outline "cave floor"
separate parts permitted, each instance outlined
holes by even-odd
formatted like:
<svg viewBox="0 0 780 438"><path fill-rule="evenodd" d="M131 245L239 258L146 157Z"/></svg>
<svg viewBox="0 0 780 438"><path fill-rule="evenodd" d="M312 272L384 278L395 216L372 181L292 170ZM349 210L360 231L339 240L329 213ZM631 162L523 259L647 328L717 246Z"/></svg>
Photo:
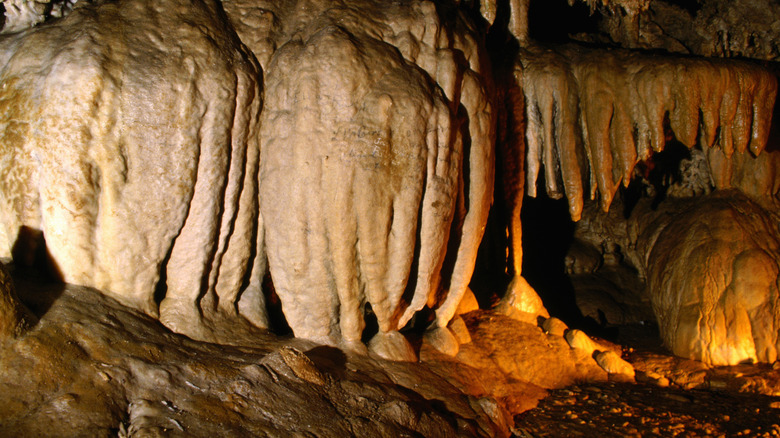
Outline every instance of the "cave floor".
<svg viewBox="0 0 780 438"><path fill-rule="evenodd" d="M621 353L636 369L636 384L606 373L587 352L570 348L563 337L543 332L538 326L483 309L462 315L460 336L468 336L456 358L442 355L425 343L418 343L420 363L391 362L235 325L232 346L197 342L169 332L156 321L127 308L95 290L67 285L57 287L22 281L16 283L23 301L41 318L24 336L0 345L0 436L315 436L319 437L370 436L521 436L780 436L780 365L742 365L734 367L712 367L668 355L648 331L624 326L621 345L597 339L600 344Z"/></svg>
<svg viewBox="0 0 780 438"><path fill-rule="evenodd" d="M539 437L610 436L633 437L725 437L740 436L763 437L780 437L780 361L773 364L748 364L733 366L709 367L702 363L673 356L663 348L654 326L629 325L612 327L619 332L618 341L624 348L623 357L635 366L636 382L583 382L563 388L553 389L534 408L515 415L513 433L522 438Z"/></svg>
<svg viewBox="0 0 780 438"><path fill-rule="evenodd" d="M669 387L665 388L647 384L613 383L603 383L576 385L552 391L536 408L515 416L515 427L513 432L520 437L568 437L581 436L668 437L673 436L696 437L718 437L745 436L780 437L780 397L724 391L694 389L690 390Z"/></svg>

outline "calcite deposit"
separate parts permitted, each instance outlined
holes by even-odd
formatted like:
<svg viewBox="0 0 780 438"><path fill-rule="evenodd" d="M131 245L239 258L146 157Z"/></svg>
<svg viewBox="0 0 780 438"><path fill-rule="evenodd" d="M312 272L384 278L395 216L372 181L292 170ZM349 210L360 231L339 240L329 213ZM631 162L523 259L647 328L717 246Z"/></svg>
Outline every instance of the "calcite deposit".
<svg viewBox="0 0 780 438"><path fill-rule="evenodd" d="M662 162L659 155L671 139L692 149L686 186L671 187L678 197L699 195L735 187L755 198L749 206L729 207L717 212L704 208L691 210L669 219L663 233L648 216L630 222L655 230L621 242L625 246L641 248L633 259L635 267L647 275L646 289L666 345L677 354L715 364L733 364L745 361L773 362L779 333L776 246L778 230L772 222L778 204L777 153L761 153L767 144L778 81L772 73L748 62L640 55L622 50L595 50L574 46L527 47L519 56L518 77L524 93L526 118L526 185L528 194L535 197L537 180L543 169L546 194L556 199L565 195L573 221L582 217L584 199L598 199L602 211L608 211L619 190L651 170L662 185L668 186L677 169ZM598 249L610 242L593 242ZM718 201L708 198L715 209ZM571 269L579 262L574 256Z"/></svg>
<svg viewBox="0 0 780 438"><path fill-rule="evenodd" d="M648 14L667 20L680 5L655 6L651 0L586 0L591 12L600 11L611 41L624 47L535 42L530 1L328 0L7 0L0 36L0 255L15 277L0 273L0 434L41 434L64 422L66 433L128 436L163 433L190 435L243 434L509 436L512 416L530 408L548 390L582 381L647 379L622 357L624 349L551 316L523 269L521 209L525 195L565 198L578 237L561 267L578 282L580 311L601 321L656 322L665 345L672 353L714 365L777 361L780 344L780 153L770 141L778 83L774 71L750 60L701 58L691 55L744 55L773 60L775 25L764 34L735 39L737 30L712 31L740 12L715 0L703 0L686 9L690 20L706 21L702 35L659 36L656 30L680 28L667 22L648 27ZM481 253L500 253L487 261L490 291L471 283L485 231L490 230ZM627 50L647 47L672 49L685 55ZM612 279L607 299L597 277ZM579 35L579 41L604 42L604 36ZM740 0L737 4L755 6L761 0Z"/></svg>
<svg viewBox="0 0 780 438"><path fill-rule="evenodd" d="M200 298L226 288L225 283L240 284L253 256L253 245L245 238L257 233L257 139L255 132L260 104L259 71L256 62L224 20L219 20L217 3L105 3L77 8L63 20L3 37L0 141L3 145L0 169L3 252L22 264L46 263L63 281L97 287L128 305L161 318L173 328L199 336ZM164 294L166 301L159 311L157 293Z"/></svg>
<svg viewBox="0 0 780 438"><path fill-rule="evenodd" d="M35 254L42 246L54 273L67 282L95 287L155 317L173 330L205 341L231 338L220 331L220 321L238 318L261 328L269 325L261 286L268 266L288 324L297 336L359 348L367 305L377 318L380 332L372 344L381 355L414 359L399 331L424 305L436 310L433 328L445 342L452 339L446 328L467 288L492 197L494 124L490 70L477 28L455 9L438 10L433 3L398 5L373 15L379 4L286 1L262 3L225 2L226 18L220 4L171 1L167 3L124 2L81 5L64 19L5 36L2 102L3 175L5 252L21 262L37 263Z"/></svg>
<svg viewBox="0 0 780 438"><path fill-rule="evenodd" d="M780 289L780 247L775 220L753 202L735 193L710 197L704 202L697 202L689 209L679 213L675 221L658 232L652 249L647 257L648 284L654 309L666 343L675 353L711 364L726 365L756 362L774 363L780 348ZM686 269L675 268L685 264Z"/></svg>
<svg viewBox="0 0 780 438"><path fill-rule="evenodd" d="M479 38L457 14L451 22L445 22L432 3L390 7L382 16L360 17L367 5L322 3L299 13L293 3L276 9L280 25L274 46L278 46L265 67L266 102L261 120L261 211L264 223L269 266L288 321L296 335L328 342L359 343L364 329L364 306L369 306L377 319L380 334L371 344L385 353L406 351L404 338L395 334L425 305L436 309L435 329L444 331L467 287L492 196L494 115L491 102L490 75ZM252 35L269 30L244 28L242 35ZM246 10L236 2L227 8ZM397 358L414 358L404 352Z"/></svg>
<svg viewBox="0 0 780 438"><path fill-rule="evenodd" d="M675 354L715 365L730 365L759 362L772 363L776 361L780 337L778 310L780 267L776 216L745 195L733 189L722 190L692 198L670 198L658 207L652 209L652 199L645 199L635 206L628 220L624 219L621 207L607 214L596 212L595 206L589 206L587 217L578 227L577 238L589 246L609 242L620 255L620 269L634 271L639 278L627 290L611 297L617 301L639 288L647 294L647 307L652 309L665 345ZM619 315L592 298L593 306L607 312L613 321L619 320ZM640 321L646 313L634 310L633 318L626 313L627 320ZM598 276L616 268L599 267L595 271ZM573 258L581 257L583 251L569 254Z"/></svg>
<svg viewBox="0 0 780 438"><path fill-rule="evenodd" d="M753 156L759 155L766 146L777 89L777 79L772 73L751 63L737 61L651 56L618 50L591 50L576 46L530 47L520 55L522 85L526 100L527 128L527 158L526 183L529 195L534 196L540 169L544 169L547 194L555 199L566 195L572 220L580 220L584 196L594 199L597 195L604 210L608 209L621 183L626 186L631 182L636 164L663 150L670 134L690 148L697 147L730 163L733 153L745 154L748 149ZM716 158L712 160L717 188L728 188L734 184L731 170L721 170ZM775 178L767 178L760 187L745 187L774 196Z"/></svg>

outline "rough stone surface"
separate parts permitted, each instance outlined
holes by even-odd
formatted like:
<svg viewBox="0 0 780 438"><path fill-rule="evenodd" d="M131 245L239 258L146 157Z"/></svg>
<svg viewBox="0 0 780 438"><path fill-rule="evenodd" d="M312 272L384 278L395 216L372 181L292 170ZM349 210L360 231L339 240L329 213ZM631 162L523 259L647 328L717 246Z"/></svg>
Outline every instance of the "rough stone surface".
<svg viewBox="0 0 780 438"><path fill-rule="evenodd" d="M164 329L158 322L92 289L21 281L23 300L41 316L40 322L12 343L0 343L0 436L140 436L281 436L304 435L323 437L364 436L509 436L509 419L503 404L485 401L486 394L468 395L426 365L382 361L301 340L278 338L255 328L235 328L234 346L197 342Z"/></svg>
<svg viewBox="0 0 780 438"><path fill-rule="evenodd" d="M225 435L246 436L309 434L316 436L401 436L408 434L430 437L459 436L510 436L512 416L530 409L551 390L578 382L606 381L608 376L591 356L570 348L562 337L544 334L541 329L494 312L472 311L459 320L472 334L472 342L462 344L456 357L445 355L423 341L419 363L391 362L298 339L281 338L250 326L234 326L232 346L200 342L173 333L148 316L127 307L93 289L17 278L21 299L41 320L15 341L0 344L0 436L46 435L53 430L62 435L123 436L158 434L197 436Z"/></svg>
<svg viewBox="0 0 780 438"><path fill-rule="evenodd" d="M32 316L29 312L19 300L14 285L13 280L6 270L4 266L0 263L0 342L20 336L34 320Z"/></svg>
<svg viewBox="0 0 780 438"><path fill-rule="evenodd" d="M45 262L66 282L95 287L151 315L159 315L167 325L198 338L209 338L201 314L216 313L216 302L235 313L237 293L256 255L251 237L257 234L257 189L258 151L256 131L260 100L258 64L218 13L218 3L166 0L162 2L124 1L79 7L64 19L3 37L0 101L0 178L3 254L12 253L19 264ZM155 291L167 298L159 311Z"/></svg>
<svg viewBox="0 0 780 438"><path fill-rule="evenodd" d="M467 289L492 198L494 129L491 74L480 32L455 5L420 2L399 4L285 0L262 2L211 2L127 0L78 6L62 20L44 20L30 29L11 20L2 44L4 86L0 98L0 185L6 253L21 262L45 263L66 282L91 286L159 318L166 326L196 339L219 341L231 338L223 329L224 320L268 326L262 284L267 263L289 327L297 336L360 348L366 306L377 318L381 335L399 330L426 305L435 311L434 326L446 328ZM399 337L379 336L376 343ZM266 100L261 110L261 87Z"/></svg>
<svg viewBox="0 0 780 438"><path fill-rule="evenodd" d="M632 16L616 13L606 13L600 28L615 42L626 48L641 48L662 49L672 52L718 57L743 57L777 61L780 57L780 47L776 44L780 33L780 5L770 0L739 0L733 1L704 0L693 3L658 1L648 2L647 6ZM594 35L580 35L582 39L594 40Z"/></svg>
<svg viewBox="0 0 780 438"><path fill-rule="evenodd" d="M699 202L677 216L674 222L658 233L648 257L648 285L662 335L669 348L677 354L717 365L731 365L747 361L773 362L777 359L780 342L780 247L776 220L748 199L733 193L722 193Z"/></svg>

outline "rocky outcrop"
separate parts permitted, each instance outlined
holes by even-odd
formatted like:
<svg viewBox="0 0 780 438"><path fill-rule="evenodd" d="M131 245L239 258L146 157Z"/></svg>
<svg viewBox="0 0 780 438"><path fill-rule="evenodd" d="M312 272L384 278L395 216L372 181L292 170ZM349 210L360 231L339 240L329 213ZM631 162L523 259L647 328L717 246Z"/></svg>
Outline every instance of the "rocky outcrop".
<svg viewBox="0 0 780 438"><path fill-rule="evenodd" d="M252 237L257 235L257 185L258 153L256 126L260 103L259 70L255 61L220 15L221 7L215 2L166 0L162 2L124 1L82 6L63 19L3 37L0 101L0 180L3 250L7 254L13 246L16 261L33 260L36 247L17 237L23 228L41 232L56 270L65 282L97 287L126 304L162 318L171 328L205 338L197 329L218 293L234 313L237 294L257 253ZM159 313L155 292L166 298Z"/></svg>
<svg viewBox="0 0 780 438"><path fill-rule="evenodd" d="M13 342L0 342L0 436L186 436L191 437L226 436L276 436L307 435L321 437L380 437L408 435L430 437L508 437L513 413L472 380L477 370L468 367L462 380L472 386L465 388L447 365L392 362L349 353L300 339L282 339L255 328L232 327L236 347L196 341L165 331L158 322L130 309L94 289L69 285L44 285L19 282L20 292L34 291L49 307L36 326ZM527 404L542 396L537 393Z"/></svg>
<svg viewBox="0 0 780 438"><path fill-rule="evenodd" d="M20 262L31 261L43 244L56 272L67 282L95 287L159 319L168 327L197 339L220 340L222 321L240 319L260 327L268 326L261 285L267 261L287 322L297 336L359 347L367 305L378 320L377 351L408 351L404 338L394 334L426 305L435 311L434 327L445 330L468 286L492 198L494 123L490 72L479 34L460 10L427 2L393 6L367 1L360 3L283 1L251 3L230 0L223 5L211 2L125 0L117 3L78 5L67 17L4 36L0 116L2 217L6 246ZM19 239L22 228L40 239ZM267 101L261 116L261 84Z"/></svg>
<svg viewBox="0 0 780 438"><path fill-rule="evenodd" d="M647 255L648 290L665 344L676 354L716 365L759 362L772 363L777 359L780 348L780 247L776 220L753 202L737 192L717 193L705 200L695 202L655 235L653 247Z"/></svg>
<svg viewBox="0 0 780 438"><path fill-rule="evenodd" d="M30 313L19 300L11 277L6 270L4 266L0 263L0 342L7 339L12 339L17 337L25 331L33 321L33 317Z"/></svg>

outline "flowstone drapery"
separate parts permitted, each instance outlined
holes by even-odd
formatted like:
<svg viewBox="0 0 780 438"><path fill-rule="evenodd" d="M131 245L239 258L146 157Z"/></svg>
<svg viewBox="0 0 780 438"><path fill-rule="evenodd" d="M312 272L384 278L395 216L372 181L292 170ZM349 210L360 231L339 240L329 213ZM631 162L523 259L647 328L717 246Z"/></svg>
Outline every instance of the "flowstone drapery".
<svg viewBox="0 0 780 438"><path fill-rule="evenodd" d="M224 321L245 321L260 327L268 326L262 286L267 263L286 318L295 335L359 349L367 305L378 319L379 333L370 345L380 356L414 360L415 354L398 330L426 305L435 311L432 340L454 353L458 346L446 328L466 290L492 198L494 122L490 73L479 33L457 8L425 2L404 4L283 1L254 3L181 1L131 2L80 4L65 18L3 37L1 186L6 253L22 264L44 258L64 281L95 287L159 319L169 328L197 339L230 342Z"/></svg>
<svg viewBox="0 0 780 438"><path fill-rule="evenodd" d="M777 88L776 76L754 64L741 61L652 56L617 50L594 50L576 46L540 47L528 46L521 52L517 69L524 94L527 119L526 185L531 196L536 196L537 179L543 170L547 194L555 199L566 195L572 220L582 218L585 191L607 212L620 187L642 176L635 169L640 162L644 171L657 166L653 173L675 171L654 160L672 138L696 151L708 179L685 193L688 209L681 206L657 214L632 212L630 218L610 219L610 227L642 231L625 232L619 237L589 242L598 248L606 244L625 255L633 268L639 270L666 345L676 354L713 364L731 365L747 361L775 362L780 334L778 295L780 264L777 259L777 240L780 231L773 222L778 207L778 152L762 152L767 142ZM622 234L585 223L593 236L610 236ZM716 194L699 199L692 198L709 192L712 185ZM747 199L733 187L754 198Z"/></svg>
<svg viewBox="0 0 780 438"><path fill-rule="evenodd" d="M63 20L3 37L0 142L3 146L0 173L3 251L22 264L48 257L53 270L66 282L93 286L150 315L159 315L154 290L167 288L168 310L199 319L195 300L229 282L241 282L253 249L246 237L256 234L257 196L257 120L260 98L258 65L227 24L218 19L220 6L213 2L100 3L76 9Z"/></svg>
<svg viewBox="0 0 780 438"><path fill-rule="evenodd" d="M551 197L567 196L572 219L579 220L587 194L608 210L621 185L629 184L638 163L651 160L672 137L703 152L716 189L738 188L764 208L777 208L777 154L760 153L766 144L777 85L775 75L750 62L662 56L570 46L544 47L533 44L528 33L528 2L410 2L289 0L58 2L53 6L18 0L12 3L0 41L0 180L3 256L13 256L18 265L44 264L65 282L92 286L160 320L171 329L199 340L230 342L232 324L269 327L264 286L271 284L294 335L362 351L367 314L376 318L378 329L368 348L381 357L412 360L416 354L400 331L427 307L428 341L442 351L455 355L459 344L448 326L468 288L493 196L495 148L499 149L514 275L501 309L531 321L548 314L521 271L519 212L524 191L534 197L540 174ZM490 25L507 30L506 58L495 75L483 41ZM638 16L646 12L649 2L587 2ZM774 273L774 257L749 256L749 265ZM496 147L496 125L503 131Z"/></svg>

